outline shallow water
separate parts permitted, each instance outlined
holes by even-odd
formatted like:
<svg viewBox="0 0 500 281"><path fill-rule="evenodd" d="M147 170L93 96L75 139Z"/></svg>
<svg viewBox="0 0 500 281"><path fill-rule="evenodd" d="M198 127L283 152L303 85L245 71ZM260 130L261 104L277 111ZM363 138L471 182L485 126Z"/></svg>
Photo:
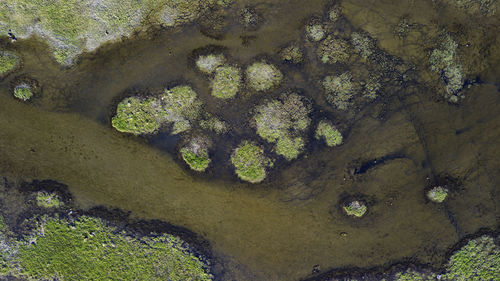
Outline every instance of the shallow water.
<svg viewBox="0 0 500 281"><path fill-rule="evenodd" d="M426 77L398 88L388 87L388 92L378 100L349 114L336 112L327 105L313 80L326 70L311 63L298 68L280 65L287 76L284 85L277 92L288 87L299 87L317 104L315 115L329 115L343 121L347 133L344 145L330 150L313 139L305 156L291 163L279 161L264 183L256 185L240 183L232 173L227 160L231 150L239 141L236 136L250 136L252 128L239 125L250 117L246 114L263 96L251 97L238 104L220 104L210 97L208 82L188 66L188 57L193 50L211 44L227 47L233 62L244 66L260 55L272 55L286 42L302 40L304 24L312 14L321 15L326 2L319 1L249 1L263 16L265 22L258 31L246 31L230 17L225 39L217 40L204 36L196 25L176 30L157 30L102 47L94 53L83 55L79 64L70 69L63 69L50 59L45 45L36 40L20 41L14 46L24 57L24 69L0 82L0 174L17 179L52 179L68 185L79 206L86 208L97 205L121 208L137 218L160 219L187 228L201 235L211 243L214 257L221 263L215 270L223 280L297 280L310 276L316 264L322 271L342 267L370 267L392 263L407 258L438 267L443 261L448 249L461 238L482 228L498 229L500 213L500 195L497 187L500 182L500 156L499 77L500 48L492 49L487 66L479 74L483 82L466 90L466 99L458 106L437 99L433 88L425 85ZM236 133L220 141L214 163L218 168L204 176L189 172L175 154L175 138L161 136L150 139L123 135L112 129L109 123L115 105L125 93L138 89L162 87L176 81L188 81L197 90L209 111L218 112L236 128ZM422 13L430 4L426 1L409 1L397 4L393 1L345 1L342 5L349 21L345 28L362 27L378 39L381 47L390 53L416 64L424 54L418 51L396 51L405 48L411 49L411 42L397 45L388 26L407 13L424 23L431 22L438 13ZM10 96L10 81L23 73L42 83L42 96L27 105L17 101ZM367 216L359 220L345 218L338 205L344 197L362 195L370 207ZM457 185L443 205L427 202L424 189L441 180L451 180ZM244 45L240 36L257 36ZM232 8L236 11L246 3L242 1Z"/></svg>

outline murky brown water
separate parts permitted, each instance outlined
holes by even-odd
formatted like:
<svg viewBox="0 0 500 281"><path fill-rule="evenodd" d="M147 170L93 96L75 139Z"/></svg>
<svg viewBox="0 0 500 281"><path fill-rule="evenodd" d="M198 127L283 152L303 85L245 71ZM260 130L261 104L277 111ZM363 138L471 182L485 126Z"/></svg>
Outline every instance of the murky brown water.
<svg viewBox="0 0 500 281"><path fill-rule="evenodd" d="M224 280L296 280L310 276L315 265L320 265L321 270L350 266L371 267L410 258L436 266L442 263L447 250L462 237L483 228L498 229L500 213L500 159L500 96L498 90L500 79L500 47L491 47L487 63L478 74L484 83L466 89L466 99L458 106L437 100L434 89L425 85L425 77L399 88L388 88L390 92L375 102L349 115L334 112L325 102L312 79L324 70L306 64L302 69L280 65L287 77L282 89L300 86L318 105L318 113L343 118L348 133L343 146L329 149L313 141L306 156L289 164L280 162L265 182L259 185L241 184L230 172L229 164L217 161L222 172L210 172L205 177L191 173L172 153L172 144L162 145L162 138L150 140L120 134L110 127L109 118L116 103L126 90L165 86L172 81L186 80L193 85L212 112L227 108L225 118L237 125L259 97L250 98L238 105L221 105L210 97L208 82L187 65L191 51L212 43L226 47L234 62L244 65L251 62L255 56L276 53L284 43L302 39L304 22L313 14L321 15L326 3L321 1L249 1L262 13L265 22L258 31L245 31L230 18L225 38L219 41L202 35L196 26L170 31L156 31L102 47L94 53L82 56L81 63L70 69L62 69L50 59L44 45L35 40L18 42L15 47L23 56L25 68L0 83L0 174L19 179L52 179L68 185L78 204L84 208L100 204L129 211L136 217L161 219L199 233L211 243L215 257L224 263ZM430 1L343 1L343 6L350 28L363 28L377 38L382 49L417 65L426 56L422 51L429 42L421 40L447 23L446 13L430 9ZM43 95L28 105L12 99L10 92L10 81L22 73L40 81ZM344 196L362 194L369 204L369 214L360 220L347 219L339 210L338 203ZM439 205L426 201L424 189L438 179L452 178L457 184L446 203ZM396 41L391 28L403 15L423 25L420 32L411 33L406 42ZM351 173L365 162L372 162L362 173ZM244 45L240 36L257 36ZM225 139L223 145L237 144L238 139ZM220 160L232 147L221 147ZM398 155L378 163L373 162L387 155ZM251 128L239 128L242 134L252 133ZM246 1L240 1L233 9L244 6Z"/></svg>

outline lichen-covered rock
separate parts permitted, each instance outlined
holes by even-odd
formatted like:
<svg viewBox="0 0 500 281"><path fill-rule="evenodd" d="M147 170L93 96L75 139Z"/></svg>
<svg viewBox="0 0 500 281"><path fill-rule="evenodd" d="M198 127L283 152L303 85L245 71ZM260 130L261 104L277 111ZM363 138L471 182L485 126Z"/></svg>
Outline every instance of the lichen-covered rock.
<svg viewBox="0 0 500 281"><path fill-rule="evenodd" d="M315 134L315 138L319 140L323 139L329 147L337 146L341 144L342 144L343 139L342 135L338 129L329 121L325 120L321 120L318 125Z"/></svg>
<svg viewBox="0 0 500 281"><path fill-rule="evenodd" d="M8 51L0 51L0 78L7 75L18 67L19 67L21 60L18 55L12 52Z"/></svg>
<svg viewBox="0 0 500 281"><path fill-rule="evenodd" d="M266 91L280 84L283 76L280 70L275 66L262 61L252 63L246 70L246 76L249 87L257 91Z"/></svg>
<svg viewBox="0 0 500 281"><path fill-rule="evenodd" d="M276 144L275 148L275 152L280 155L284 156L288 161L297 158L304 146L305 142L302 136L310 126L311 120L309 116L311 108L306 102L303 97L295 93L283 94L279 99L270 101L257 107L254 118L258 135L268 142Z"/></svg>
<svg viewBox="0 0 500 281"><path fill-rule="evenodd" d="M218 98L225 99L229 99L233 97L238 93L241 83L242 77L240 68L233 66L220 66L215 70L215 74L214 78L211 83L212 92L211 92L213 96Z"/></svg>
<svg viewBox="0 0 500 281"><path fill-rule="evenodd" d="M220 54L210 54L208 55L201 55L197 58L196 63L197 68L202 72L208 74L210 74L214 72L218 67L223 65L225 63L225 59L224 55Z"/></svg>
<svg viewBox="0 0 500 281"><path fill-rule="evenodd" d="M351 103L351 100L355 94L354 90L354 86L352 82L352 76L349 72L345 72L337 76L329 76L325 77L322 84L327 94L326 98L329 103L342 110L347 110Z"/></svg>
<svg viewBox="0 0 500 281"><path fill-rule="evenodd" d="M258 183L265 179L266 175L266 167L273 165L270 159L264 155L263 148L254 143L247 141L243 141L233 152L231 158L232 163L235 168L235 172L240 179L253 183Z"/></svg>
<svg viewBox="0 0 500 281"><path fill-rule="evenodd" d="M209 147L209 141L206 137L202 136L196 136L190 140L187 144L180 149L180 153L184 161L188 164L191 169L195 171L202 172L206 170L209 165L211 161L208 151Z"/></svg>
<svg viewBox="0 0 500 281"><path fill-rule="evenodd" d="M349 49L350 49L349 43L345 40L341 38L329 35L326 39L322 41L318 48L317 53L318 56L323 63L332 64L345 62L349 59L350 55Z"/></svg>

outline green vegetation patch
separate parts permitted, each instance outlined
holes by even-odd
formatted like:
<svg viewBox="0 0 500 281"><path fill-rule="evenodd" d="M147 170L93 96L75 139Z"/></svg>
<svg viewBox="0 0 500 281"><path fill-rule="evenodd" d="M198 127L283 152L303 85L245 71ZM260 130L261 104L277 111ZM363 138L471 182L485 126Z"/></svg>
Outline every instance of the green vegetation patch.
<svg viewBox="0 0 500 281"><path fill-rule="evenodd" d="M280 84L283 77L282 73L276 66L262 62L255 62L249 66L246 70L246 76L248 84L251 88L257 91L266 91Z"/></svg>
<svg viewBox="0 0 500 281"><path fill-rule="evenodd" d="M184 161L189 165L191 169L196 171L201 172L205 171L211 161L209 157L208 150L208 142L205 137L194 137L188 144L179 150Z"/></svg>
<svg viewBox="0 0 500 281"><path fill-rule="evenodd" d="M139 239L117 233L115 229L107 226L99 219L88 217L82 217L73 222L51 218L46 220L35 234L19 245L17 260L23 275L33 279L90 280L174 280L180 281L191 280L212 280L212 276L207 272L204 264L185 247L183 241L176 237L169 235L163 235L156 237L146 237Z"/></svg>
<svg viewBox="0 0 500 281"><path fill-rule="evenodd" d="M329 35L326 39L322 41L318 48L317 52L318 56L323 63L333 64L346 62L349 59L350 55L349 51L350 47L348 42L344 39Z"/></svg>
<svg viewBox="0 0 500 281"><path fill-rule="evenodd" d="M280 56L283 61L288 62L295 64L297 64L303 62L304 56L303 52L299 45L294 43L283 48L279 53Z"/></svg>
<svg viewBox="0 0 500 281"><path fill-rule="evenodd" d="M324 139L327 145L331 147L340 145L341 144L343 139L342 135L338 129L330 122L325 120L321 120L323 121L320 121L317 127L315 134L315 138L319 140Z"/></svg>
<svg viewBox="0 0 500 281"><path fill-rule="evenodd" d="M500 247L496 245L494 239L488 236L483 236L470 241L463 247L452 255L447 265L447 272L444 276L445 280L463 281L470 280L499 280L500 276Z"/></svg>
<svg viewBox="0 0 500 281"><path fill-rule="evenodd" d="M32 98L33 94L33 92L31 86L27 84L23 83L21 84L16 86L14 89L13 93L14 97L15 97L21 100L26 101Z"/></svg>
<svg viewBox="0 0 500 281"><path fill-rule="evenodd" d="M270 143L276 143L275 150L277 154L284 156L288 160L296 159L304 145L304 141L301 136L309 128L311 121L309 115L311 111L311 107L306 104L303 97L295 93L283 94L280 99L270 101L257 107L254 118L258 135Z"/></svg>
<svg viewBox="0 0 500 281"><path fill-rule="evenodd" d="M214 72L218 67L223 65L225 62L225 57L221 54L210 54L208 55L200 55L196 61L196 65L199 70L204 73L209 74Z"/></svg>
<svg viewBox="0 0 500 281"><path fill-rule="evenodd" d="M156 99L151 98L130 97L125 99L118 104L116 114L112 119L112 126L116 129L121 132L131 133L136 135L145 134L150 134L156 132L160 126L160 112L159 105Z"/></svg>
<svg viewBox="0 0 500 281"><path fill-rule="evenodd" d="M345 72L337 76L329 76L325 77L322 84L327 94L326 98L329 103L342 110L346 110L351 104L351 100L354 95L354 86L352 82L352 76L350 72Z"/></svg>
<svg viewBox="0 0 500 281"><path fill-rule="evenodd" d="M63 205L63 202L62 202L57 194L45 192L38 192L36 196L36 202L39 207L48 208L57 208Z"/></svg>
<svg viewBox="0 0 500 281"><path fill-rule="evenodd" d="M448 191L446 188L439 186L433 188L427 192L427 197L432 201L437 203L441 203L446 199L448 192Z"/></svg>
<svg viewBox="0 0 500 281"><path fill-rule="evenodd" d="M164 94L159 97L162 105L162 122L173 123L172 134L177 134L189 130L193 121L199 117L202 103L198 100L196 92L189 86L179 86L169 89L165 89Z"/></svg>
<svg viewBox="0 0 500 281"><path fill-rule="evenodd" d="M0 51L0 77L4 76L15 69L20 65L21 60L18 55L12 52L8 51Z"/></svg>
<svg viewBox="0 0 500 281"><path fill-rule="evenodd" d="M410 269L404 270L406 271L396 273L394 277L395 277L395 281L427 281L436 280L436 278L435 274L430 273L421 273L417 271Z"/></svg>
<svg viewBox="0 0 500 281"><path fill-rule="evenodd" d="M242 78L241 74L241 70L237 67L233 66L220 66L215 71L215 76L211 84L212 91L212 95L218 98L224 99L228 99L234 97L238 93L241 83Z"/></svg>
<svg viewBox="0 0 500 281"><path fill-rule="evenodd" d="M375 43L373 39L367 35L362 33L354 32L351 36L351 42L354 48L354 49L362 58L367 59L373 54L375 47Z"/></svg>
<svg viewBox="0 0 500 281"><path fill-rule="evenodd" d="M306 34L308 38L312 41L316 42L321 40L325 37L326 33L326 32L322 24L320 23L312 23L306 26Z"/></svg>
<svg viewBox="0 0 500 281"><path fill-rule="evenodd" d="M343 207L343 209L347 215L357 217L361 217L367 212L367 208L364 202L358 201L347 202Z"/></svg>
<svg viewBox="0 0 500 281"><path fill-rule="evenodd" d="M272 163L269 158L267 158L264 154L263 148L253 143L248 141L244 141L234 150L231 157L231 161L235 169L236 173L240 179L253 183L258 183L265 179L266 175L266 167L273 164Z"/></svg>
<svg viewBox="0 0 500 281"><path fill-rule="evenodd" d="M212 131L218 134L222 134L226 133L229 129L227 123L224 121L210 114L206 114L205 118L199 122L201 128Z"/></svg>

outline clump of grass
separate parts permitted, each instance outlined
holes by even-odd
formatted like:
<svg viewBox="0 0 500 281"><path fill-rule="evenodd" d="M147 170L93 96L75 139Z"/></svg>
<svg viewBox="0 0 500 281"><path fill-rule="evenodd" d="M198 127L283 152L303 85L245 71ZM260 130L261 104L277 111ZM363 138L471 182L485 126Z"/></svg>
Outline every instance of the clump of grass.
<svg viewBox="0 0 500 281"><path fill-rule="evenodd" d="M225 57L221 54L211 54L207 55L201 55L197 58L196 63L197 68L202 72L208 74L210 74L214 72L218 67L223 65L225 62Z"/></svg>
<svg viewBox="0 0 500 281"><path fill-rule="evenodd" d="M160 128L159 113L157 109L157 101L153 98L129 97L120 102L117 107L116 114L112 119L112 126L117 130L121 132L131 133L136 135L145 134L150 134L155 132Z"/></svg>
<svg viewBox="0 0 500 281"><path fill-rule="evenodd" d="M36 196L36 202L39 207L48 208L57 208L63 205L63 202L62 202L57 194L45 192L38 192Z"/></svg>
<svg viewBox="0 0 500 281"><path fill-rule="evenodd" d="M249 87L257 91L266 91L280 84L283 76L280 70L276 66L260 61L262 62L256 62L250 65L246 70L246 76Z"/></svg>
<svg viewBox="0 0 500 281"><path fill-rule="evenodd" d="M445 188L440 186L436 186L438 187L434 187L427 192L427 197L432 201L438 203L442 203L446 198L448 193L448 189Z"/></svg>
<svg viewBox="0 0 500 281"><path fill-rule="evenodd" d="M82 217L72 222L51 218L42 223L39 230L24 242L20 244L16 260L22 275L31 279L39 279L50 280L54 279L69 280L107 280L111 277L117 280L171 280L175 281L194 280L212 280L212 276L207 271L204 264L187 249L183 241L176 237L169 235L162 235L155 237L145 237L140 239L122 234L117 233L115 229L105 225L101 220L90 217Z"/></svg>
<svg viewBox="0 0 500 281"><path fill-rule="evenodd" d="M31 87L30 85L25 83L22 83L14 87L14 89L13 93L14 97L24 101L30 100L33 96L33 92Z"/></svg>
<svg viewBox="0 0 500 281"><path fill-rule="evenodd" d="M309 39L314 42L316 42L320 41L325 37L326 33L325 29L321 23L314 21L312 22L306 26L306 34Z"/></svg>
<svg viewBox="0 0 500 281"><path fill-rule="evenodd" d="M204 136L198 136L193 138L183 147L179 150L184 161L189 165L192 170L196 171L201 172L205 171L208 167L211 161L209 157L208 150L209 145L208 141Z"/></svg>
<svg viewBox="0 0 500 281"><path fill-rule="evenodd" d="M410 269L408 269L402 272L399 272L394 275L395 281L427 281L436 280L436 278L435 274L431 273L421 273L417 271Z"/></svg>
<svg viewBox="0 0 500 281"><path fill-rule="evenodd" d="M348 42L341 38L329 35L327 38L322 41L318 48L317 53L318 56L323 63L328 64L342 63L347 61L349 59L350 55L349 51L350 47Z"/></svg>
<svg viewBox="0 0 500 281"><path fill-rule="evenodd" d="M367 208L364 202L355 200L357 201L347 202L343 207L343 209L347 215L357 217L357 218L361 217L367 212Z"/></svg>
<svg viewBox="0 0 500 281"><path fill-rule="evenodd" d="M212 131L218 134L223 134L227 132L229 128L225 121L222 120L211 114L206 114L206 115L203 120L200 120L199 124L201 128Z"/></svg>
<svg viewBox="0 0 500 281"><path fill-rule="evenodd" d="M306 103L303 97L295 93L283 94L279 99L270 101L257 107L254 118L257 130L257 134L265 140L271 143L276 143L275 149L276 153L285 157L285 159L290 160L297 158L305 145L302 135L309 128L311 120L309 116L311 110L310 106Z"/></svg>
<svg viewBox="0 0 500 281"><path fill-rule="evenodd" d="M245 181L252 183L256 183L260 182L265 179L266 175L266 167L272 164L269 158L267 158L264 154L263 148L249 141L243 141L233 152L231 157L231 161L239 178Z"/></svg>
<svg viewBox="0 0 500 281"><path fill-rule="evenodd" d="M238 67L232 66L220 66L215 71L215 76L211 84L212 91L212 95L218 98L225 99L229 99L233 97L238 93L240 86L242 77L241 76L241 71Z"/></svg>
<svg viewBox="0 0 500 281"><path fill-rule="evenodd" d="M446 267L447 271L444 276L444 280L464 281L469 280L498 280L500 273L500 247L496 245L494 239L488 236L483 236L470 241L463 247L454 253L450 258Z"/></svg>
<svg viewBox="0 0 500 281"><path fill-rule="evenodd" d="M345 72L337 76L329 76L325 77L322 83L327 95L326 97L328 102L338 108L338 109L345 110L351 105L351 100L354 95L354 86L352 80L352 76L350 72Z"/></svg>
<svg viewBox="0 0 500 281"><path fill-rule="evenodd" d="M298 44L293 43L283 48L279 53L280 56L283 61L295 64L299 64L299 63L303 62L304 57L302 49L300 48Z"/></svg>
<svg viewBox="0 0 500 281"><path fill-rule="evenodd" d="M8 51L0 51L0 77L7 75L10 72L17 68L20 64L21 60L18 55L12 52Z"/></svg>
<svg viewBox="0 0 500 281"><path fill-rule="evenodd" d="M319 140L323 138L327 145L331 147L340 145L341 144L343 139L342 135L338 129L330 122L325 120L321 120L318 125L315 134L315 138Z"/></svg>

